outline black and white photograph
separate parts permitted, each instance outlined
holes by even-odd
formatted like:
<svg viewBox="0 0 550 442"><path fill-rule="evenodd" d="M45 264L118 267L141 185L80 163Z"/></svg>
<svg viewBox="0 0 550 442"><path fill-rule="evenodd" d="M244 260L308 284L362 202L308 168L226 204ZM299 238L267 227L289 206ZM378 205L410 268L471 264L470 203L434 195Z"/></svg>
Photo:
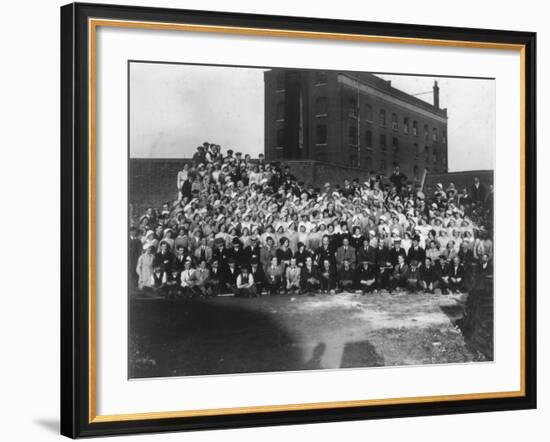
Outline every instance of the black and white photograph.
<svg viewBox="0 0 550 442"><path fill-rule="evenodd" d="M144 378L382 367L402 367L434 364L490 363L494 360L493 231L493 178L495 171L495 79L440 76L436 73L416 74L170 63L137 60L128 62L128 203L128 378Z"/></svg>

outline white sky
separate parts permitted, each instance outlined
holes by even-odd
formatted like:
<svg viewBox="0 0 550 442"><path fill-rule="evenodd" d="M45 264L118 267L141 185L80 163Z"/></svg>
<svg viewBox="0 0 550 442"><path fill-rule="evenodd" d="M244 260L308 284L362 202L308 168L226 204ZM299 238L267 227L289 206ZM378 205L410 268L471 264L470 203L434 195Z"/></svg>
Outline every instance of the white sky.
<svg viewBox="0 0 550 442"><path fill-rule="evenodd" d="M264 86L262 69L144 63L132 63L130 70L130 156L134 158L178 158L191 156L197 146L207 141L219 144L225 149L229 148L256 156L264 149ZM437 81L440 87L440 106L448 108L448 122L449 170L493 169L495 153L495 80L441 78ZM435 77L426 77L391 75L378 75L392 82L392 86L412 94L431 91ZM432 94L425 94L418 97L431 102Z"/></svg>

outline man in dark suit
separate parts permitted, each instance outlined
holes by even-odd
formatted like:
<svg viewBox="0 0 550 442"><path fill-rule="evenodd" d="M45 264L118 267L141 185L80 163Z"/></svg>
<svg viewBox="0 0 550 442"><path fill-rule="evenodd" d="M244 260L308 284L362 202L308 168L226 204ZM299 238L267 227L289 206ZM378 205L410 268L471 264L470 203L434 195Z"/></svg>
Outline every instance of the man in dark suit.
<svg viewBox="0 0 550 442"><path fill-rule="evenodd" d="M401 247L401 239L399 238L395 238L394 241L394 245L390 251L389 254L389 262L395 267L398 263L398 257L402 255L404 258L407 255L405 249Z"/></svg>
<svg viewBox="0 0 550 442"><path fill-rule="evenodd" d="M460 293L464 288L464 279L465 273L464 266L462 265L459 257L455 256L453 260L453 264L451 266L449 276L449 289L456 293Z"/></svg>
<svg viewBox="0 0 550 442"><path fill-rule="evenodd" d="M220 271L224 272L227 270L229 257L228 250L226 249L224 240L221 238L215 239L215 248L212 254L212 261L217 260L219 265Z"/></svg>
<svg viewBox="0 0 550 442"><path fill-rule="evenodd" d="M430 258L425 258L424 264L420 270L420 279L419 284L421 289L430 292L428 293L433 293L438 286L438 277L437 272Z"/></svg>
<svg viewBox="0 0 550 442"><path fill-rule="evenodd" d="M260 259L261 247L259 243L257 234L255 232L250 238L251 242L249 246L247 246L244 250L245 259L246 263L252 263L253 260L256 260L258 265Z"/></svg>
<svg viewBox="0 0 550 442"><path fill-rule="evenodd" d="M266 279L265 274L257 257L256 258L252 258L251 263L251 273L254 279L254 282L258 296L265 289L265 285Z"/></svg>
<svg viewBox="0 0 550 442"><path fill-rule="evenodd" d="M179 280L181 273L184 269L185 267L185 263L187 256L185 252L185 248L181 245L180 245L176 247L176 252L173 263L173 266L178 273L178 280Z"/></svg>
<svg viewBox="0 0 550 442"><path fill-rule="evenodd" d="M351 265L349 258L344 257L341 268L337 271L337 285L340 290L348 292L354 290L356 280L355 276L355 272ZM355 259L355 253L354 256Z"/></svg>
<svg viewBox="0 0 550 442"><path fill-rule="evenodd" d="M336 260L337 268L341 269L346 259L352 268L352 270L355 266L356 258L356 252L354 248L350 246L348 237L342 237L342 245L337 249L336 256Z"/></svg>
<svg viewBox="0 0 550 442"><path fill-rule="evenodd" d="M229 258L228 263L228 267L225 273L225 278L224 282L225 284L225 288L231 292L237 294L236 280L240 273L240 271L236 264L235 258Z"/></svg>
<svg viewBox="0 0 550 442"><path fill-rule="evenodd" d="M397 289L407 288L407 282L409 273L409 269L405 261L405 254L398 254L398 262L394 268L393 273L390 277L390 292L391 292Z"/></svg>
<svg viewBox="0 0 550 442"><path fill-rule="evenodd" d="M478 205L482 204L485 202L487 191L484 185L480 181L478 177L474 177L474 182L470 190L470 194L472 201Z"/></svg>
<svg viewBox="0 0 550 442"><path fill-rule="evenodd" d="M283 278L283 266L278 263L278 259L274 256L271 261L271 262L265 270L266 282L266 287L270 294L276 294L280 292L282 288Z"/></svg>
<svg viewBox="0 0 550 442"><path fill-rule="evenodd" d="M301 285L303 292L307 292L311 293L318 290L320 286L320 282L318 274L317 269L313 264L312 256L307 256L303 267L300 274L301 280Z"/></svg>
<svg viewBox="0 0 550 442"><path fill-rule="evenodd" d="M357 262L362 263L366 261L373 263L377 262L377 255L376 248L371 245L369 239L365 238L362 246L357 252Z"/></svg>
<svg viewBox="0 0 550 442"><path fill-rule="evenodd" d="M319 267L321 267L324 261L328 259L332 266L336 264L335 255L329 244L330 242L329 236L325 235L322 239L322 245L317 250L315 256L315 264Z"/></svg>
<svg viewBox="0 0 550 442"><path fill-rule="evenodd" d="M213 260L211 264L210 273L208 278L205 283L206 291L207 296L215 297L219 294L221 289L224 285L225 281L225 276L220 268L218 260Z"/></svg>
<svg viewBox="0 0 550 442"><path fill-rule="evenodd" d="M425 251L420 245L420 238L417 234L413 238L411 247L409 249L407 257L407 261L409 264L413 261L417 261L417 263L423 263L425 259Z"/></svg>
<svg viewBox="0 0 550 442"><path fill-rule="evenodd" d="M357 284L359 288L363 294L368 293L374 290L375 292L377 289L377 285L376 281L377 277L377 273L376 268L374 264L368 261L362 261L361 265L358 270L357 275Z"/></svg>
<svg viewBox="0 0 550 442"><path fill-rule="evenodd" d="M168 271L172 265L174 261L174 256L169 250L169 245L165 242L160 242L160 250L155 256L153 263L153 267L159 266L163 272Z"/></svg>
<svg viewBox="0 0 550 442"><path fill-rule="evenodd" d="M232 248L227 251L228 258L233 259L238 267L248 265L247 256L243 249L241 241L237 238L232 239Z"/></svg>
<svg viewBox="0 0 550 442"><path fill-rule="evenodd" d="M400 167L399 164L395 163L394 170L394 171L390 177L390 180L397 192L397 194L400 194L403 186L404 186L407 180L407 176L400 171Z"/></svg>
<svg viewBox="0 0 550 442"><path fill-rule="evenodd" d="M438 283L439 287L443 293L447 294L449 293L450 275L450 265L445 254L440 254L439 261L437 267Z"/></svg>

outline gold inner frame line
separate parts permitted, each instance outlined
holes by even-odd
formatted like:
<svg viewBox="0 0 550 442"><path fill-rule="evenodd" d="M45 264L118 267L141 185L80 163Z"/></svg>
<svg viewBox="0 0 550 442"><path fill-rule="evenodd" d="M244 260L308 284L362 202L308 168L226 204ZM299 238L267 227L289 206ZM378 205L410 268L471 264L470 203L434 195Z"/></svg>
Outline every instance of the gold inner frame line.
<svg viewBox="0 0 550 442"><path fill-rule="evenodd" d="M526 125L525 116L526 99L525 88L525 45L514 44L383 36L256 28L118 20L89 18L88 22L89 50L88 56L89 130L89 229L88 233L89 247L89 341L89 384L88 419L89 423L210 416L232 415L251 413L326 409L435 402L522 397L525 393L525 265L525 132ZM495 392L360 400L274 405L267 405L212 409L207 409L103 415L96 415L96 287L95 283L96 265L96 72L96 44L97 30L99 26L106 27L215 33L227 34L301 38L395 44L402 44L506 50L518 51L520 55L520 107L520 209L521 213L520 244L520 389L516 391Z"/></svg>

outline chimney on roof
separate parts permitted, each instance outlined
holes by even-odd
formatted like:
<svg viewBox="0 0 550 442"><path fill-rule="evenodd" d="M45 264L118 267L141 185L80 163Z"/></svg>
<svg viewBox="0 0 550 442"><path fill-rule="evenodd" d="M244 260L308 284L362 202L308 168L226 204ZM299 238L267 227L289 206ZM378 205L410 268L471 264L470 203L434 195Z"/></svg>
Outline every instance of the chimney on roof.
<svg viewBox="0 0 550 442"><path fill-rule="evenodd" d="M437 108L439 108L439 87L437 81L434 81L433 92L433 105Z"/></svg>

